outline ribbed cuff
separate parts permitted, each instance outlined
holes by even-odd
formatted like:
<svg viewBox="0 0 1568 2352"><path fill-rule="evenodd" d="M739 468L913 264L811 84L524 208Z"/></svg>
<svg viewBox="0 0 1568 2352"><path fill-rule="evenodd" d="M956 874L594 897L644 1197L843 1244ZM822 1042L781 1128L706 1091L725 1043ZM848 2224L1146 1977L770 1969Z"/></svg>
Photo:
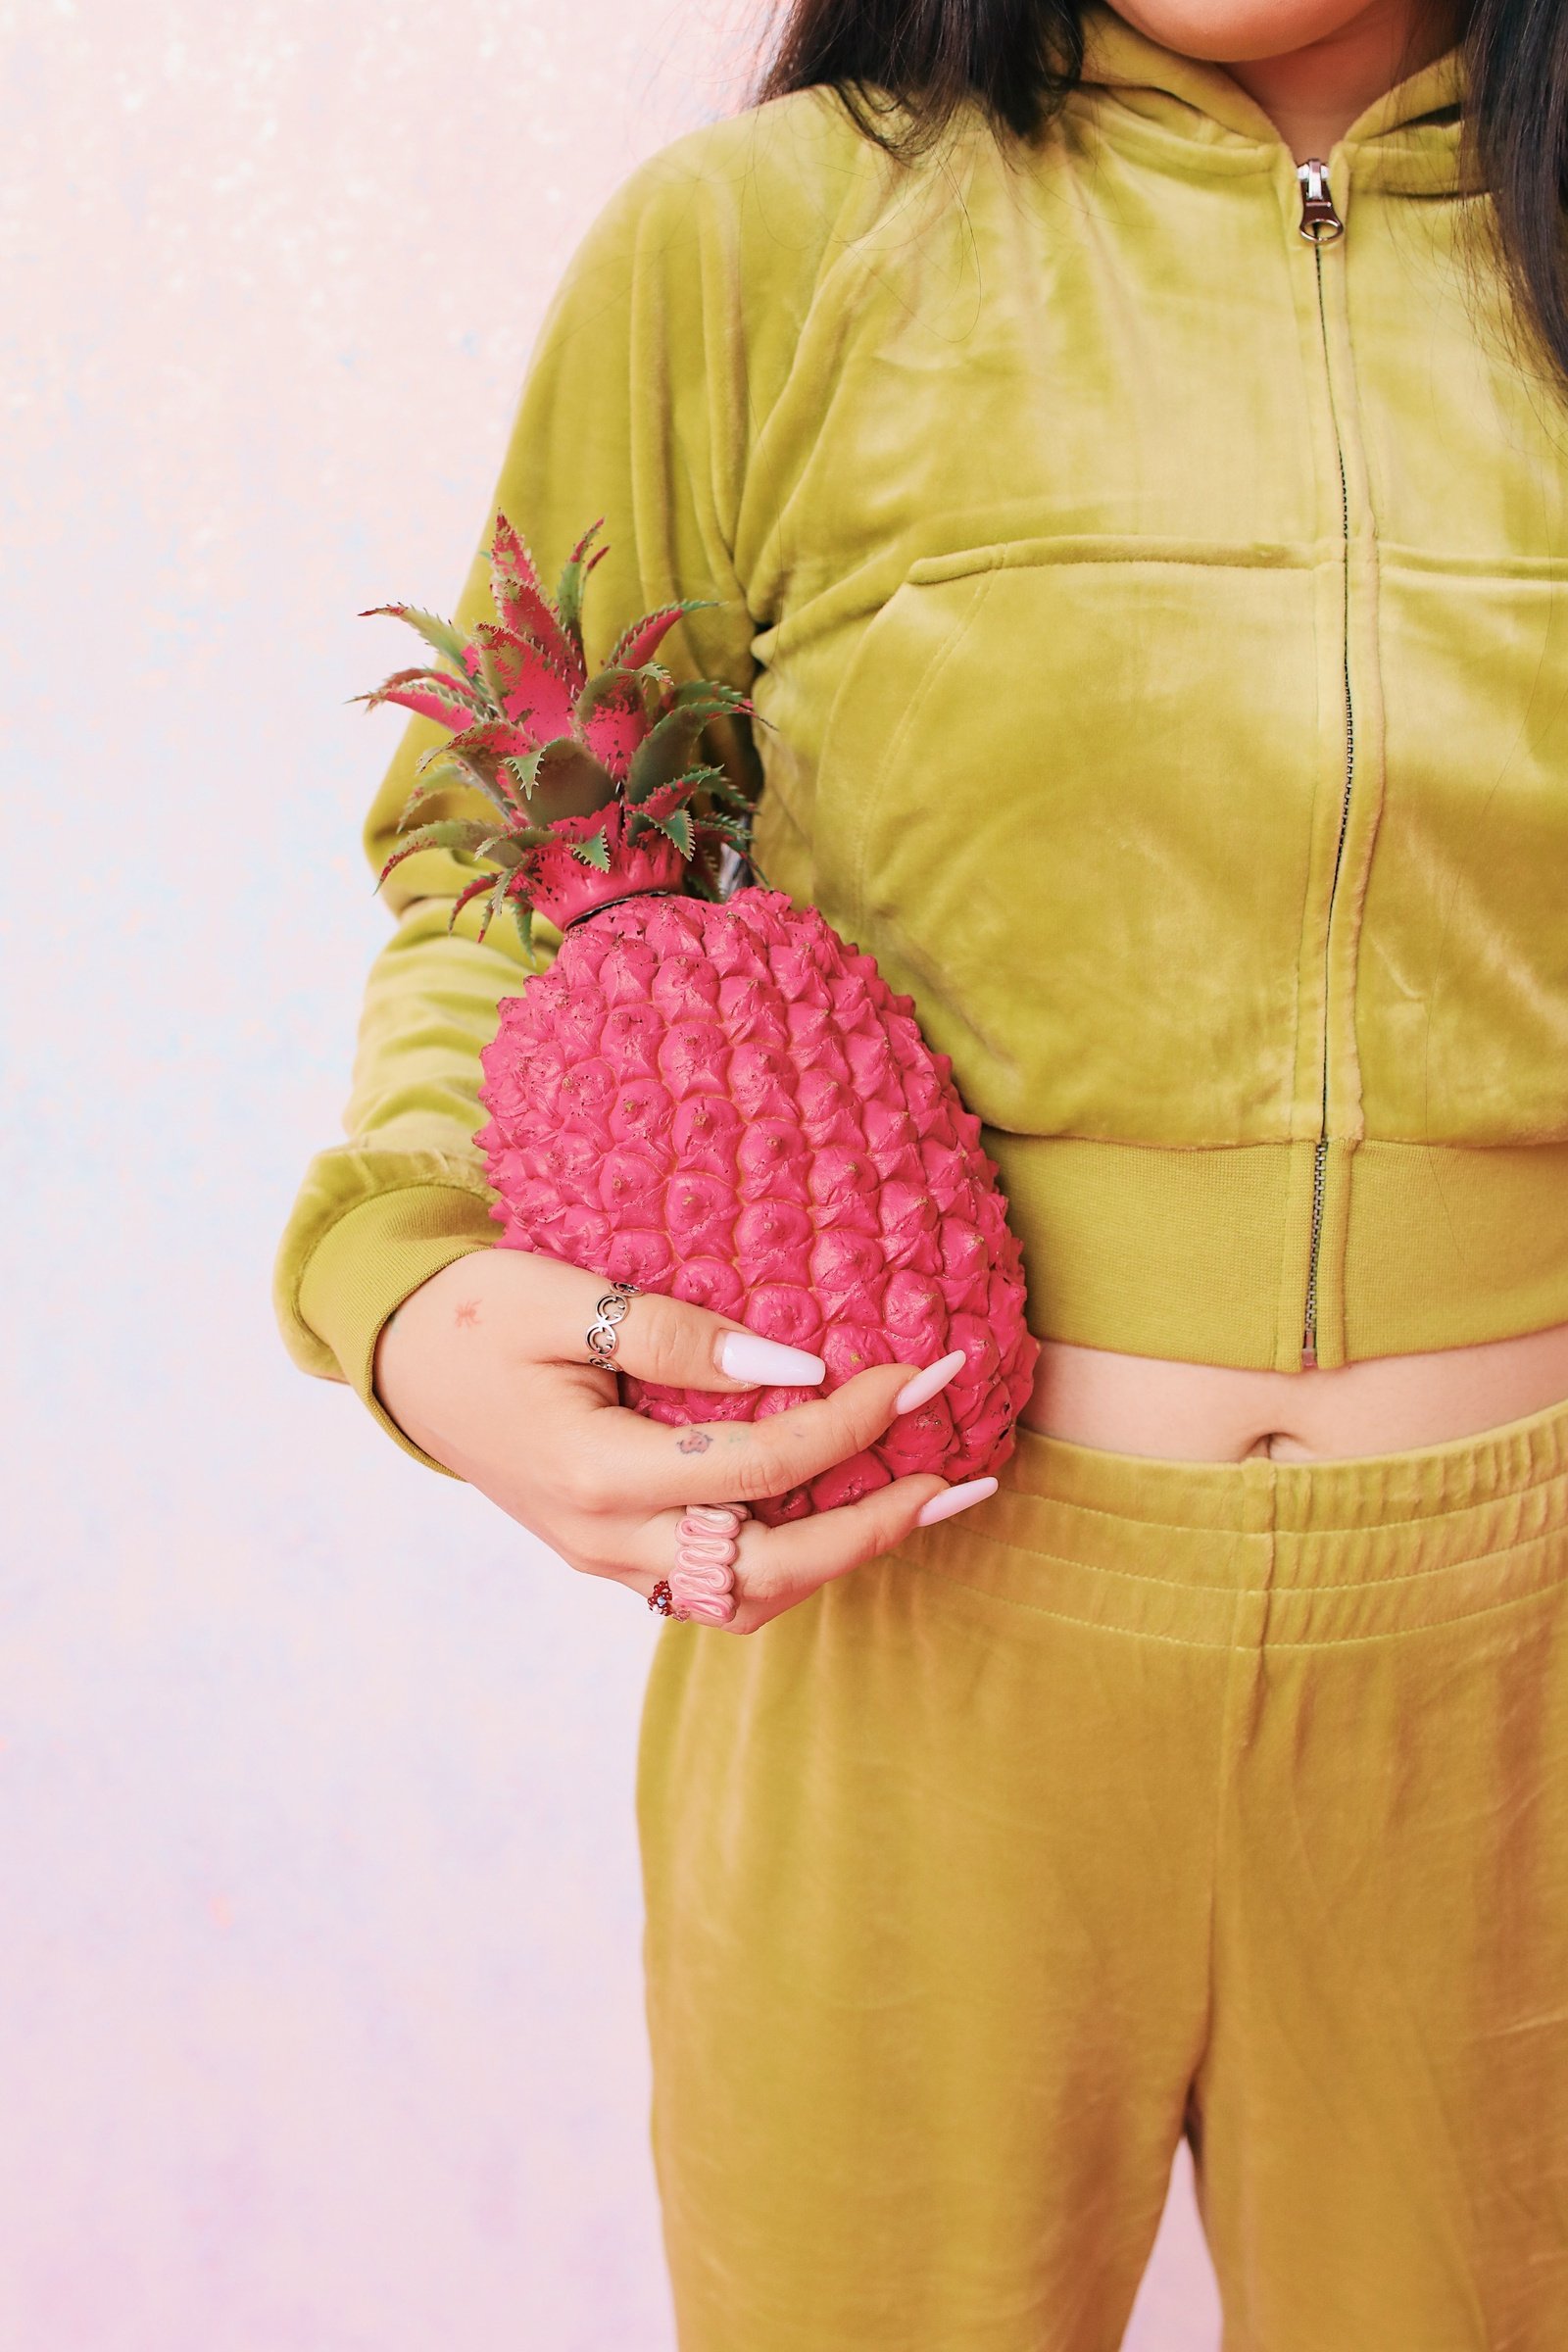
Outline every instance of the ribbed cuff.
<svg viewBox="0 0 1568 2352"><path fill-rule="evenodd" d="M479 1195L458 1187L419 1184L377 1196L349 1211L328 1228L312 1251L299 1283L299 1314L334 1355L342 1375L396 1444L422 1463L448 1477L456 1475L414 1443L389 1414L372 1388L375 1344L388 1318L423 1282L466 1253L494 1247L498 1229Z"/></svg>

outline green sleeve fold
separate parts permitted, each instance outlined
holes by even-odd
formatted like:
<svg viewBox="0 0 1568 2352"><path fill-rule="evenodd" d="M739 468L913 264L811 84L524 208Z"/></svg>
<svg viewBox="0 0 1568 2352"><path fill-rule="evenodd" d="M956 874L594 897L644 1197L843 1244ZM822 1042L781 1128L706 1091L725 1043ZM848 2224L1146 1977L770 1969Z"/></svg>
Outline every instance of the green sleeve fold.
<svg viewBox="0 0 1568 2352"><path fill-rule="evenodd" d="M374 1355L379 1336L390 1316L423 1282L460 1257L492 1247L495 1230L482 1200L473 1192L432 1180L375 1194L331 1223L304 1261L291 1311L325 1353L319 1369L346 1379L394 1441L429 1467L445 1469L406 1435L385 1408L373 1387Z"/></svg>
<svg viewBox="0 0 1568 2352"><path fill-rule="evenodd" d="M497 1029L501 1000L526 986L529 975L514 926L498 924L479 942L477 907L466 908L449 934L450 899L435 896L410 906L370 966L361 1014L351 1092L343 1119L347 1140L318 1152L308 1167L277 1252L273 1299L285 1346L302 1369L350 1384L396 1442L422 1461L431 1460L394 1425L370 1387L375 1343L388 1316L420 1283L468 1250L494 1246L498 1234L483 1155L473 1140L486 1115L478 1098L481 1051ZM542 923L536 939L539 962L547 962L559 936Z"/></svg>
<svg viewBox="0 0 1568 2352"><path fill-rule="evenodd" d="M777 377L780 310L758 280L783 249L772 219L759 208L749 124L733 122L688 137L641 168L615 194L582 242L545 318L455 614L465 629L493 614L486 557L498 510L521 531L550 586L573 543L601 515L610 552L589 582L584 620L590 658L602 655L636 615L680 597L710 600L666 638L661 657L678 676L714 675L749 690L756 674L753 616L732 555L750 437L777 387L760 382L754 344L768 345L762 374ZM528 984L529 969L509 917L478 941L476 904L447 932L453 899L476 869L433 851L405 860L382 894L399 922L368 973L342 1142L312 1160L277 1253L274 1300L286 1347L306 1371L349 1383L401 1446L429 1461L392 1423L370 1386L376 1338L394 1307L455 1256L496 1242L479 1130L480 1052L496 1031L499 1000ZM388 856L420 754L446 738L436 724L407 720L363 826L363 851L373 875ZM754 796L761 773L749 728L727 721L710 728L705 752ZM421 814L486 815L488 805L455 787ZM378 653L367 632L367 681L414 656L388 639ZM541 965L560 942L543 923L535 936ZM366 582L367 604L390 584Z"/></svg>

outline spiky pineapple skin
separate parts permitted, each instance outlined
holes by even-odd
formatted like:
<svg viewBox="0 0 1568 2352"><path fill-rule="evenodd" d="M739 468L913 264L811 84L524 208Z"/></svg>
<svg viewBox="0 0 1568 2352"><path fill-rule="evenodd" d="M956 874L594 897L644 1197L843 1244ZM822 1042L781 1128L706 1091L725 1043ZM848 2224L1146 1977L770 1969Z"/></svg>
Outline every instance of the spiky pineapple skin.
<svg viewBox="0 0 1568 2352"><path fill-rule="evenodd" d="M937 1399L898 1421L869 1448L758 1510L773 1523L848 1502L910 1471L934 1471L954 1482L995 1471L1012 1450L1014 1421L1029 1393L1038 1349L1025 1322L1021 1258L975 1117L961 1106L948 1059L927 1048L907 998L893 995L871 957L846 946L818 912L770 890L746 888L720 906L689 897L631 898L568 931L554 965L501 1004L499 1029L481 1056L487 1125L480 1131L505 1247L528 1250L719 1311L771 1338L820 1352L828 1367L821 1390L762 1389L731 1396L624 1381L625 1400L664 1424L760 1417L832 1389L871 1363L901 1361L923 1367L960 1347L969 1362Z"/></svg>

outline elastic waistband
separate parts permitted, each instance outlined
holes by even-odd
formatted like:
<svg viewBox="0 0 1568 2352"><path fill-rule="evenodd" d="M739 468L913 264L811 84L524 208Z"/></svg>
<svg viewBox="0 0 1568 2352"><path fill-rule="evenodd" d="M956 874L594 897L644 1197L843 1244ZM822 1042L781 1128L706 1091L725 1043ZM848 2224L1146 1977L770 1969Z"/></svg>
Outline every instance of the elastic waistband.
<svg viewBox="0 0 1568 2352"><path fill-rule="evenodd" d="M1041 1336L1122 1352L1292 1372L1300 1369L1315 1182L1322 1177L1321 1233L1317 1256L1316 1356L1320 1366L1492 1341L1568 1320L1568 1143L1465 1148L1334 1138L1318 1171L1314 1140L1183 1150L1064 1136L1031 1137L986 1128L985 1147L998 1161L1026 1262L1032 1325Z"/></svg>
<svg viewBox="0 0 1568 2352"><path fill-rule="evenodd" d="M1567 1398L1522 1419L1441 1445L1387 1454L1302 1463L1256 1457L1226 1463L1173 1461L1113 1452L1021 1430L999 1495L972 1519L949 1522L949 1543L917 1555L941 1572L1010 1602L1079 1619L1208 1645L1259 1641L1288 1645L1384 1635L1454 1622L1526 1599L1568 1578L1568 1403Z"/></svg>

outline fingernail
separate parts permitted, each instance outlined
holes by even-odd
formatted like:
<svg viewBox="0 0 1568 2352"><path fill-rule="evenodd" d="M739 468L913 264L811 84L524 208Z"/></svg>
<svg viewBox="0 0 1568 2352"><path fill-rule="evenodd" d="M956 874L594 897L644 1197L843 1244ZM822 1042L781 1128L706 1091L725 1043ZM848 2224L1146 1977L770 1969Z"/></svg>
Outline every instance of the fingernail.
<svg viewBox="0 0 1568 2352"><path fill-rule="evenodd" d="M825 1376L826 1364L821 1357L743 1330L732 1330L721 1334L716 1351L717 1368L728 1377L763 1385L810 1386L818 1384Z"/></svg>
<svg viewBox="0 0 1568 2352"><path fill-rule="evenodd" d="M894 1415L903 1415L927 1402L941 1392L968 1360L965 1351L958 1348L920 1372L900 1391L894 1402Z"/></svg>
<svg viewBox="0 0 1568 2352"><path fill-rule="evenodd" d="M736 1609L735 1600L728 1596L716 1596L712 1598L694 1599L684 1604L686 1616L693 1621L713 1626L722 1626L732 1622Z"/></svg>
<svg viewBox="0 0 1568 2352"><path fill-rule="evenodd" d="M995 1477L985 1477L953 1486L930 1499L917 1514L915 1526L928 1527L950 1518L984 1500L997 1492L999 1483Z"/></svg>

